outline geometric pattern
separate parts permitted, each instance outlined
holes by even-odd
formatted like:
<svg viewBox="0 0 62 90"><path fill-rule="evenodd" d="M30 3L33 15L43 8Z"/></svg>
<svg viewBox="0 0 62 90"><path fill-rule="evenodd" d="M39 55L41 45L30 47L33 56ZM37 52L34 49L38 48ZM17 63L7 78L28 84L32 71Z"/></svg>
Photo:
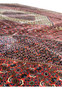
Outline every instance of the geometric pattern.
<svg viewBox="0 0 62 90"><path fill-rule="evenodd" d="M3 87L8 87L17 86L21 87L28 86L32 87L36 86L40 87L44 87L48 86L53 87L62 86L62 14L61 14L54 12L46 10L30 7L22 5L12 4L0 4L0 86Z"/></svg>
<svg viewBox="0 0 62 90"><path fill-rule="evenodd" d="M20 22L22 24L26 23L29 24L42 24L45 25L43 24L47 25L52 26L52 22L47 18L48 17L43 15L32 13L33 12L21 11L23 10L20 11L14 10L0 9L0 19L3 20L4 19L5 20L9 20L17 22ZM16 15L17 15L17 16L16 17Z"/></svg>

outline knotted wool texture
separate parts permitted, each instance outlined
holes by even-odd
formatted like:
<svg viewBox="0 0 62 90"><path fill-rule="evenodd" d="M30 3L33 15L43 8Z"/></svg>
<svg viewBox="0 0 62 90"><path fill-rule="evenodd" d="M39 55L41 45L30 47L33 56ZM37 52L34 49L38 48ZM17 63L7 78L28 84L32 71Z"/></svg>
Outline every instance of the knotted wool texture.
<svg viewBox="0 0 62 90"><path fill-rule="evenodd" d="M13 86L17 86L21 87L25 86L32 87L36 86L37 87L42 87L51 86L49 87L60 86L61 88L62 84L62 14L60 13L55 12L47 10L41 9L36 8L22 5L14 4L0 4L0 87L7 86L11 87Z"/></svg>

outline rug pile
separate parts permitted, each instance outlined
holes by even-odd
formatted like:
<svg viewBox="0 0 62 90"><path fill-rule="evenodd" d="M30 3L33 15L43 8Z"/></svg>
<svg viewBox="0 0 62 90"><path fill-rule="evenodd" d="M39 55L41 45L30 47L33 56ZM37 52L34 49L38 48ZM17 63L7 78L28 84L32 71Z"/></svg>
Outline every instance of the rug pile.
<svg viewBox="0 0 62 90"><path fill-rule="evenodd" d="M44 87L48 86L52 87L57 86L62 86L62 14L60 13L55 12L42 9L40 9L32 7L22 5L14 4L0 4L0 87L4 87L8 86L10 87L15 86L24 87L22 86L35 87L33 86Z"/></svg>

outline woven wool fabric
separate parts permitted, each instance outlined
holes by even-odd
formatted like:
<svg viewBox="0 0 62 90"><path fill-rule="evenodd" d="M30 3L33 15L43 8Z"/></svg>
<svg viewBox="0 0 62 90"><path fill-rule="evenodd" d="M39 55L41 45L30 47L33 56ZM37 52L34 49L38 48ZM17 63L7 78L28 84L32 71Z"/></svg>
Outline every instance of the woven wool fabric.
<svg viewBox="0 0 62 90"><path fill-rule="evenodd" d="M5 86L21 86L19 87L28 86L33 86L31 87L37 86L42 87L51 86L62 86L62 14L60 13L55 12L41 9L30 7L22 5L14 4L0 4L0 87Z"/></svg>

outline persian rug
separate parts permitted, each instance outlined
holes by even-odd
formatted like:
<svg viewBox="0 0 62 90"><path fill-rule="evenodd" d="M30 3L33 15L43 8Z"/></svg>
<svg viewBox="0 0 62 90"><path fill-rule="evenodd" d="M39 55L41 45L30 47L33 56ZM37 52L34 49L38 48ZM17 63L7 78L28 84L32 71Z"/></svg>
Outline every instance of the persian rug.
<svg viewBox="0 0 62 90"><path fill-rule="evenodd" d="M0 4L0 87L4 87L9 86L9 87L16 86L22 87L26 86L31 87L37 86L35 87L44 87L49 86L51 87L60 86L61 88L62 84L62 14L60 13L55 12L47 10L32 7L16 4Z"/></svg>

